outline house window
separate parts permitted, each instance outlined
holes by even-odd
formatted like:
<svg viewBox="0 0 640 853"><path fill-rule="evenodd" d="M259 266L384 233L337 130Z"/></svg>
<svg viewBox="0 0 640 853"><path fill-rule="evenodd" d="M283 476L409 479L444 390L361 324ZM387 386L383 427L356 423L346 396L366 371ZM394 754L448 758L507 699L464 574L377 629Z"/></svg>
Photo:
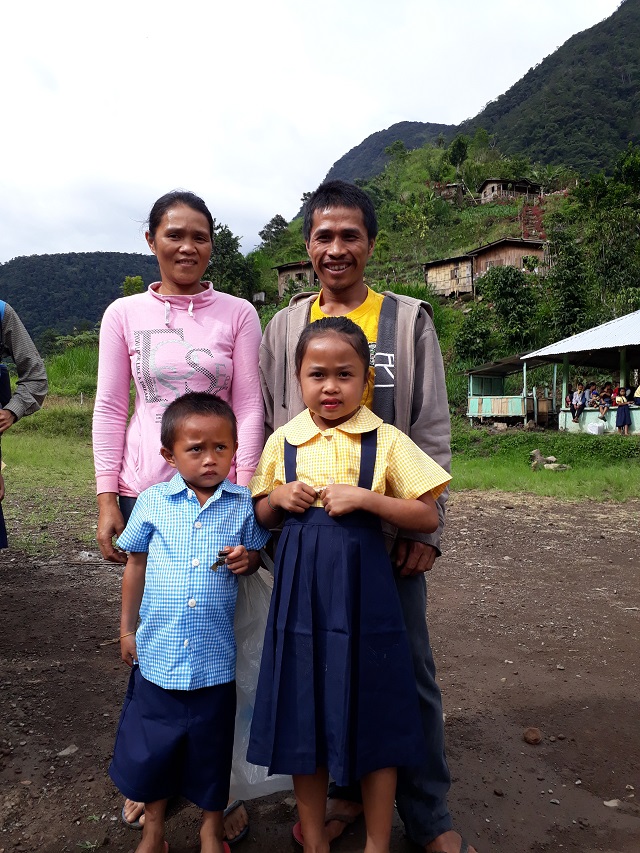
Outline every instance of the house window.
<svg viewBox="0 0 640 853"><path fill-rule="evenodd" d="M458 269L459 268L455 267L451 269L451 279L458 279L459 273L458 274Z"/></svg>

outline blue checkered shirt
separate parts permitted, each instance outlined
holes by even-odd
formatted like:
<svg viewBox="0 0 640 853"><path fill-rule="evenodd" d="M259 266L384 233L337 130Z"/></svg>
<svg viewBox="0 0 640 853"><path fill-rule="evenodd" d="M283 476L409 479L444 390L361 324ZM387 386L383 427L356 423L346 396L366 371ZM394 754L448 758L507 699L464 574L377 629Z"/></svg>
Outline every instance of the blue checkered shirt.
<svg viewBox="0 0 640 853"><path fill-rule="evenodd" d="M238 580L224 565L211 571L221 549L242 544L249 550L260 550L269 538L269 533L259 526L254 515L249 489L224 480L203 506L178 473L170 481L152 486L140 494L126 528L118 539L118 545L128 551L148 554L143 598L140 609L140 624L136 633L136 645L141 672L144 678L166 689L192 690L232 681L235 677L236 648L234 633L234 617Z"/></svg>

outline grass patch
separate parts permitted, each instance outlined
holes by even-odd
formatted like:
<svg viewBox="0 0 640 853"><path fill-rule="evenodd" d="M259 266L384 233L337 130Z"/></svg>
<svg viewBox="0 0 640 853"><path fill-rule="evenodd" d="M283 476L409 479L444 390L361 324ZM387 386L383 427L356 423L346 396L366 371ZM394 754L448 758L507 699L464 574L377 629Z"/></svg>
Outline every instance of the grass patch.
<svg viewBox="0 0 640 853"><path fill-rule="evenodd" d="M98 348L93 346L75 346L67 349L62 353L49 356L46 360L46 367L50 390L50 393L62 396L78 396L82 393L94 396L97 382L98 360Z"/></svg>
<svg viewBox="0 0 640 853"><path fill-rule="evenodd" d="M469 427L464 419L454 418L452 422L452 459L453 490L474 489L519 492L570 500L610 500L623 501L637 498L640 493L640 437L608 436L577 435L551 430L541 433L511 431L505 434L491 434L487 430ZM571 469L564 471L531 471L529 453L537 447L544 456L555 456L560 463L571 465Z"/></svg>
<svg viewBox="0 0 640 853"><path fill-rule="evenodd" d="M72 441L79 439L91 442L91 435L93 408L93 399L85 400L81 405L79 400L62 400L46 397L43 409L31 416L23 418L7 433L7 437L20 435L22 441L27 435L40 436L47 438L62 438Z"/></svg>
<svg viewBox="0 0 640 853"><path fill-rule="evenodd" d="M62 437L28 432L20 435L15 427L3 436L2 449L3 458L7 466L4 472L7 494L3 506L11 547L41 558L58 554L63 544L68 545L70 536L86 547L95 547L95 521L97 517L91 444L77 436Z"/></svg>

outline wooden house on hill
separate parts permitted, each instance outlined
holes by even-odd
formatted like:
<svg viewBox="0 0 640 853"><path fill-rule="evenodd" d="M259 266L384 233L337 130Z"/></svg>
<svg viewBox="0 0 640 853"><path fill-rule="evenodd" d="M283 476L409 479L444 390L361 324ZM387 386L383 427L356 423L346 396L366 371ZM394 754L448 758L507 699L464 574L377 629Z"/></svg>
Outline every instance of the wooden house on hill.
<svg viewBox="0 0 640 853"><path fill-rule="evenodd" d="M427 262L423 264L425 282L438 296L455 297L475 293L475 281L483 275L493 266L513 266L519 269L525 268L535 272L542 272L545 258L545 241L537 239L503 238L461 255ZM539 267L534 266L533 258L539 258Z"/></svg>
<svg viewBox="0 0 640 853"><path fill-rule="evenodd" d="M458 297L464 294L473 294L473 259L467 254L458 256L426 262L423 266L425 282L438 295L447 297L451 296Z"/></svg>
<svg viewBox="0 0 640 853"><path fill-rule="evenodd" d="M541 192L541 185L533 182L529 179L523 178L516 180L511 180L496 178L488 178L481 185L478 190L482 204L505 200L517 199L522 197L529 198L533 198L539 196Z"/></svg>
<svg viewBox="0 0 640 853"><path fill-rule="evenodd" d="M535 257L539 259L539 266L531 268L531 272L541 272L545 258L545 241L540 239L502 238L466 253L473 258L473 277L474 281L481 277L491 268L497 266L511 266L521 269L528 269L531 265L527 259Z"/></svg>
<svg viewBox="0 0 640 853"><path fill-rule="evenodd" d="M317 281L315 273L311 261L307 259L283 264L272 267L277 272L278 278L278 295L282 299L285 289L290 282L294 284L297 288L301 290L307 287L314 287Z"/></svg>

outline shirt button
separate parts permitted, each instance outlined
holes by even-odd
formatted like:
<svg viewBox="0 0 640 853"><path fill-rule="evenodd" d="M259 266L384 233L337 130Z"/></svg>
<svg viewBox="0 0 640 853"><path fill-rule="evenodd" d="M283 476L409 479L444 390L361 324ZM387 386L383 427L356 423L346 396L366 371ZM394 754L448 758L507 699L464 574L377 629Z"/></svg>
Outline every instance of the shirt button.
<svg viewBox="0 0 640 853"><path fill-rule="evenodd" d="M329 478L327 482L329 486L335 483L335 479L333 478Z"/></svg>
<svg viewBox="0 0 640 853"><path fill-rule="evenodd" d="M198 567L200 564L200 562L198 558L193 558L192 561L192 566L194 567Z"/></svg>
<svg viewBox="0 0 640 853"><path fill-rule="evenodd" d="M193 608L196 606L196 602L195 598L191 598L190 600L189 598L188 605L189 607Z"/></svg>
<svg viewBox="0 0 640 853"><path fill-rule="evenodd" d="M189 640L187 639L185 640L184 641L184 646L185 648L188 647L189 643Z"/></svg>
<svg viewBox="0 0 640 853"><path fill-rule="evenodd" d="M194 525L195 528L198 529L202 528L202 524L200 521L196 521Z"/></svg>

